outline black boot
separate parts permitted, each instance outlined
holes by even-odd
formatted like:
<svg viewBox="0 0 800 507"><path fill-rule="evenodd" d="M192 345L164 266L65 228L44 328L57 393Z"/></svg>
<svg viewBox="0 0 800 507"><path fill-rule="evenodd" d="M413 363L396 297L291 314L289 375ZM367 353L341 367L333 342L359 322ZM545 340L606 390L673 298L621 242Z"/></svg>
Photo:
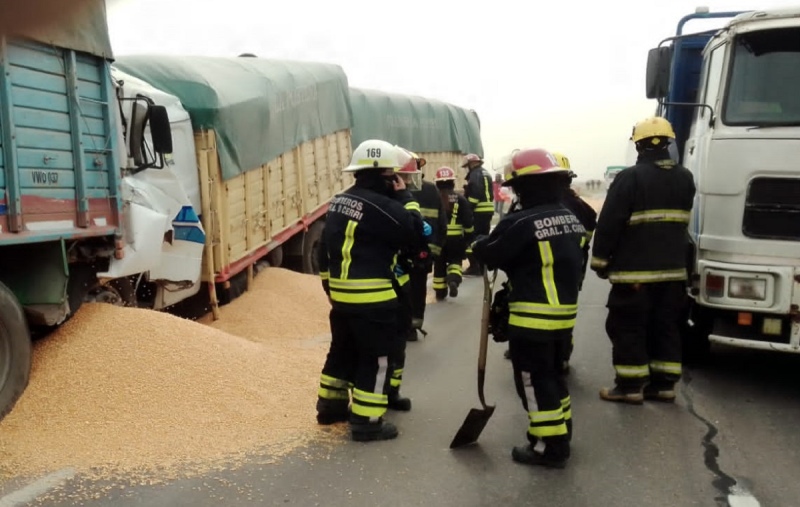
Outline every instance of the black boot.
<svg viewBox="0 0 800 507"><path fill-rule="evenodd" d="M436 289L435 292L435 297L437 301L444 301L447 297L447 290L445 289Z"/></svg>
<svg viewBox="0 0 800 507"><path fill-rule="evenodd" d="M334 400L318 398L317 405L317 423L323 425L329 425L348 421L350 413L348 408L349 400Z"/></svg>
<svg viewBox="0 0 800 507"><path fill-rule="evenodd" d="M351 420L351 437L353 441L363 442L394 439L398 436L398 429L392 424L381 420L374 423L353 423Z"/></svg>
<svg viewBox="0 0 800 507"><path fill-rule="evenodd" d="M537 443L530 443L525 446L514 447L512 451L512 459L517 462L530 465L537 465L552 468L565 468L570 455L570 444L566 435L554 437L546 437L542 439L545 444L543 450L537 450Z"/></svg>
<svg viewBox="0 0 800 507"><path fill-rule="evenodd" d="M393 410L400 411L411 411L411 399L401 396L399 392L399 388L391 387L388 397L388 408Z"/></svg>

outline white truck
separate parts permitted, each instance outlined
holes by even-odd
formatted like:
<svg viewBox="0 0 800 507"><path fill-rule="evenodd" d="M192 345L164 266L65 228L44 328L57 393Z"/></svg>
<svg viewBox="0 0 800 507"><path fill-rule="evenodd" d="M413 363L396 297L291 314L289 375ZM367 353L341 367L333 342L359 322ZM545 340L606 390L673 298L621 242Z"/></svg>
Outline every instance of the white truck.
<svg viewBox="0 0 800 507"><path fill-rule="evenodd" d="M705 356L712 342L741 347L800 353L800 92L800 9L711 13L705 7L681 19L676 35L666 39L648 54L647 97L659 101L657 113L669 119L675 128L678 152L683 164L693 172L698 189L690 223L692 249L689 253L692 304L688 320L685 345L690 356ZM733 18L721 29L684 35L684 25L691 20Z"/></svg>

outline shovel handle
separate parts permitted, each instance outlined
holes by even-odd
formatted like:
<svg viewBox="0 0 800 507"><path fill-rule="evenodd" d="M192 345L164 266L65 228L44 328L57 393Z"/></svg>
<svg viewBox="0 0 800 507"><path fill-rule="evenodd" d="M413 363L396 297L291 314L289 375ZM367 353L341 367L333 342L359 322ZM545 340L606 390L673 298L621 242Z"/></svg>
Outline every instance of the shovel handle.
<svg viewBox="0 0 800 507"><path fill-rule="evenodd" d="M484 265L483 269L484 291L481 327L479 351L478 364L478 392L480 401L483 407L486 408L484 389L485 374L488 343L488 332L489 318L493 289L497 274L497 269L493 270L493 275L490 281L488 271Z"/></svg>

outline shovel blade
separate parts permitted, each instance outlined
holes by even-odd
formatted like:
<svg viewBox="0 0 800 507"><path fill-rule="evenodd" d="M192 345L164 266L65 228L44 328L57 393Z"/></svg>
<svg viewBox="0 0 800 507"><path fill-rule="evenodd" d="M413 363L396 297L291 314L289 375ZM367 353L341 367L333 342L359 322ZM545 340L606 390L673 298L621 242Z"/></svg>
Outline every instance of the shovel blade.
<svg viewBox="0 0 800 507"><path fill-rule="evenodd" d="M482 409L478 409L474 408L470 410L464 422L459 429L450 445L451 449L461 447L475 443L495 410L495 406L487 406Z"/></svg>

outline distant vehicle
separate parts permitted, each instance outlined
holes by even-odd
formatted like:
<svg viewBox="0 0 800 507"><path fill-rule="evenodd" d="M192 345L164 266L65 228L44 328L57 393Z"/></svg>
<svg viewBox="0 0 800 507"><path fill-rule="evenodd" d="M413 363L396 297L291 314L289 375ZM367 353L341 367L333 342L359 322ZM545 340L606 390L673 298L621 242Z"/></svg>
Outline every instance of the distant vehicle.
<svg viewBox="0 0 800 507"><path fill-rule="evenodd" d="M608 166L605 172L604 179L605 177L605 189L608 190L616 175L621 171L627 167L625 166Z"/></svg>

